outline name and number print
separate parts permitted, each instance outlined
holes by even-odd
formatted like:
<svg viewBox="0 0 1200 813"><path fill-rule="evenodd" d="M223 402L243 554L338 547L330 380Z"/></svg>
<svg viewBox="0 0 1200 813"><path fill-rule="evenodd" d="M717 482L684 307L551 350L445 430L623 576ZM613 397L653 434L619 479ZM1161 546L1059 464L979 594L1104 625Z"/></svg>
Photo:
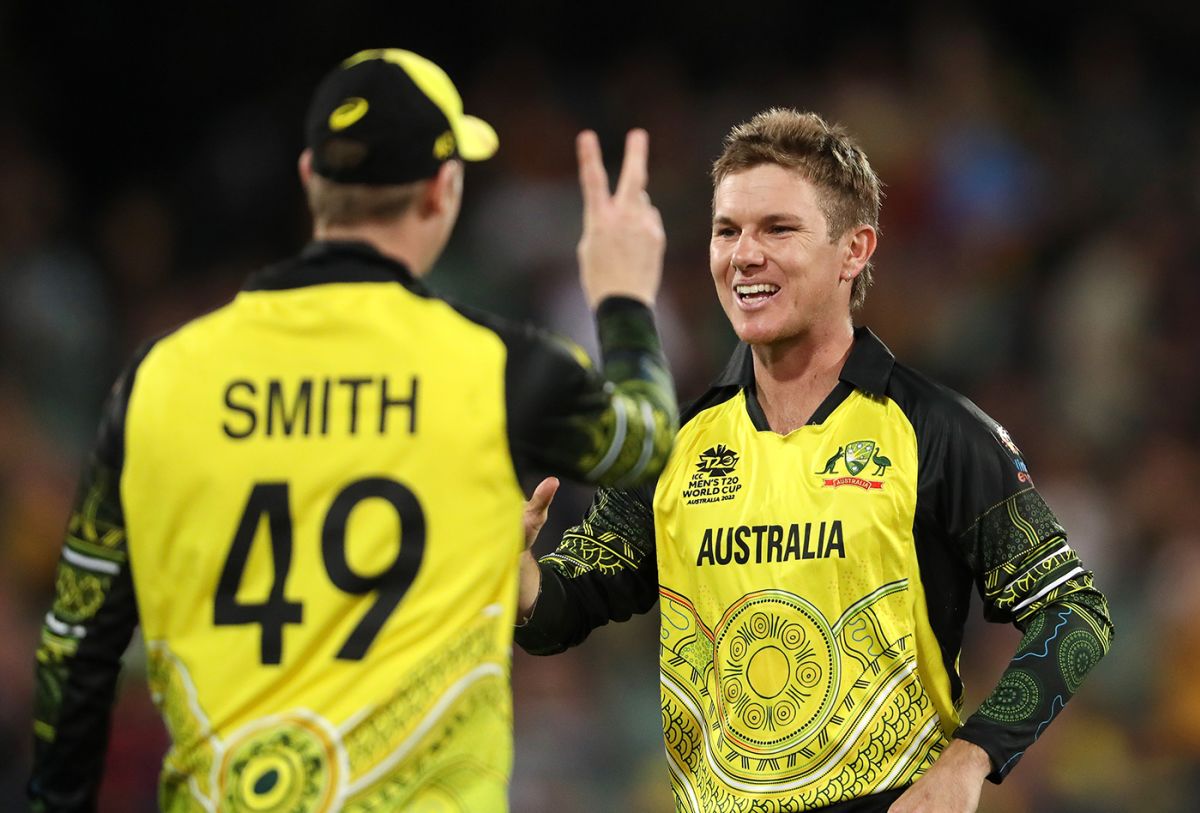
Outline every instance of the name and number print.
<svg viewBox="0 0 1200 813"><path fill-rule="evenodd" d="M337 652L337 660L360 661L413 583L423 560L426 538L425 512L410 487L388 477L367 477L348 483L336 494L324 516L319 539L324 569L331 583L342 592L360 597L375 593L375 600ZM214 599L213 623L217 626L257 624L261 627L261 664L278 665L283 661L283 630L285 625L303 623L304 604L284 596L295 543L290 483L283 481L253 483L220 575ZM247 380L233 381L225 390L225 403L231 414L222 427L226 436L235 441L252 437L324 437L336 427L354 436L361 426L386 434L388 412L399 407L409 419L395 424L402 431L416 433L418 380L414 377L400 398L393 394L397 388L384 378L302 380L288 395L281 381L273 379L260 384ZM352 512L366 500L380 500L395 511L402 537L395 559L381 571L367 576L352 568L347 552L347 529ZM239 601L238 594L260 523L266 518L274 579L264 601ZM368 424L361 415L372 388L379 404L377 424ZM340 411L344 417L339 421L329 418ZM333 394L340 394L345 403L339 405Z"/></svg>

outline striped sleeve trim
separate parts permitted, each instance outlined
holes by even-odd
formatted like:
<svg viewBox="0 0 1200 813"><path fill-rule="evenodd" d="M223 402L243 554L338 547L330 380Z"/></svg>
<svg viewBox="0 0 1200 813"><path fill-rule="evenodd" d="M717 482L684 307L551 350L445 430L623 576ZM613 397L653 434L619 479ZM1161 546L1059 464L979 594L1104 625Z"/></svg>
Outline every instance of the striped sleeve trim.
<svg viewBox="0 0 1200 813"><path fill-rule="evenodd" d="M88 571L110 575L117 575L121 569L117 563L107 560L79 553L68 546L64 546L62 553L63 559L67 562L75 566Z"/></svg>
<svg viewBox="0 0 1200 813"><path fill-rule="evenodd" d="M605 455L587 474L587 480L592 481L598 481L605 475L617 460L624 446L627 430L628 418L625 400L622 396L615 396L612 402L615 418L615 424L613 438Z"/></svg>
<svg viewBox="0 0 1200 813"><path fill-rule="evenodd" d="M641 454L630 472L623 477L618 485L624 487L637 482L645 472L655 449L655 441L656 423L653 409L648 401L643 400L640 404L640 415L643 437Z"/></svg>

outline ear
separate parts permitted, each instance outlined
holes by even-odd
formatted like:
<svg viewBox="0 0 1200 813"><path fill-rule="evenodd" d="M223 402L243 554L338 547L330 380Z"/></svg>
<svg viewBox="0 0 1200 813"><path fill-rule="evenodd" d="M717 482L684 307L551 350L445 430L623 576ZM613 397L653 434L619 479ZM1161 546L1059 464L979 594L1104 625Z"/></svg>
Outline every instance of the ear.
<svg viewBox="0 0 1200 813"><path fill-rule="evenodd" d="M875 228L869 225L863 224L851 230L842 238L844 246L843 262L840 278L846 281L851 281L859 275L870 260L876 248L877 242L877 234Z"/></svg>
<svg viewBox="0 0 1200 813"><path fill-rule="evenodd" d="M451 160L443 163L434 177L427 182L421 200L421 211L424 216L436 215L448 212L457 213L462 194L463 174L462 162Z"/></svg>
<svg viewBox="0 0 1200 813"><path fill-rule="evenodd" d="M307 188L310 182L312 174L312 152L311 148L306 148L300 155L298 161L298 171L303 188Z"/></svg>

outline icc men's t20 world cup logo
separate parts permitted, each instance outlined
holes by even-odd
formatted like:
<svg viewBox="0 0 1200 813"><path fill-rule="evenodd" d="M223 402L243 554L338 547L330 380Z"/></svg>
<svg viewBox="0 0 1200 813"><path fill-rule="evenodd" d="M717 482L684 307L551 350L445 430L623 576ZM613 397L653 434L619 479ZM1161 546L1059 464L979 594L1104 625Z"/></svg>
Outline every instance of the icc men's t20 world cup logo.
<svg viewBox="0 0 1200 813"><path fill-rule="evenodd" d="M684 501L689 505L729 501L735 498L742 487L736 472L740 457L738 452L721 443L700 452L695 469L682 494Z"/></svg>

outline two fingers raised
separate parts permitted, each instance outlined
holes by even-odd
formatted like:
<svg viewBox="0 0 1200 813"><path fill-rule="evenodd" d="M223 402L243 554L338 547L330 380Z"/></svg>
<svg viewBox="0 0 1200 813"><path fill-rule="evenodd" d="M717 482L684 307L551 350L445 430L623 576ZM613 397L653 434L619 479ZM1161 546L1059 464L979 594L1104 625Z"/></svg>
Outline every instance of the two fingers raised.
<svg viewBox="0 0 1200 813"><path fill-rule="evenodd" d="M598 138L594 131L588 130L581 132L577 138L577 156L585 213L597 211L609 201L636 202L644 198L648 177L648 133L642 129L632 129L627 134L623 161L615 193L610 196L608 176L604 166Z"/></svg>

